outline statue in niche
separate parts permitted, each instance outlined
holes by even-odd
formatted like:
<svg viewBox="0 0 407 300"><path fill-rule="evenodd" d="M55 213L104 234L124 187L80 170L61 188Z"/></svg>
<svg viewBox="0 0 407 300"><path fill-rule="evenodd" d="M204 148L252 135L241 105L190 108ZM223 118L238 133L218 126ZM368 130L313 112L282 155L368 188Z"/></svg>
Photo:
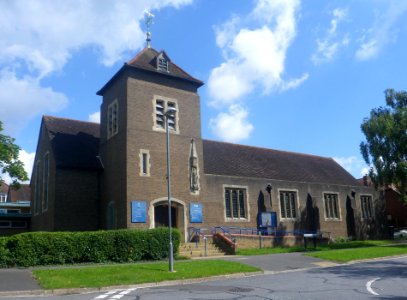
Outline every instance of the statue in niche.
<svg viewBox="0 0 407 300"><path fill-rule="evenodd" d="M191 139L191 144L190 159L190 188L191 192L197 192L199 189L198 168L198 158L194 139Z"/></svg>

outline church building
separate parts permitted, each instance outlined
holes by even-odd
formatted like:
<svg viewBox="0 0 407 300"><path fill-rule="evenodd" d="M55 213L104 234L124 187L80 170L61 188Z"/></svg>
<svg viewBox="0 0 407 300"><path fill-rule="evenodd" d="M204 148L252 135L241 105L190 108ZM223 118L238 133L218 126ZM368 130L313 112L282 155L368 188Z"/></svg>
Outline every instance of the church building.
<svg viewBox="0 0 407 300"><path fill-rule="evenodd" d="M169 225L168 215L166 130L168 126L170 140L171 202L171 224L180 230L185 241L191 228L236 227L244 228L273 227L278 230L326 231L335 236L371 237L378 233L382 225L383 204L374 188L360 185L358 181L331 158L234 144L202 139L199 89L204 83L193 77L172 61L165 51L157 51L148 46L126 64L96 93L102 98L100 124L49 116L43 116L31 181L32 215L31 229L51 231L112 229L117 228L152 228Z"/></svg>

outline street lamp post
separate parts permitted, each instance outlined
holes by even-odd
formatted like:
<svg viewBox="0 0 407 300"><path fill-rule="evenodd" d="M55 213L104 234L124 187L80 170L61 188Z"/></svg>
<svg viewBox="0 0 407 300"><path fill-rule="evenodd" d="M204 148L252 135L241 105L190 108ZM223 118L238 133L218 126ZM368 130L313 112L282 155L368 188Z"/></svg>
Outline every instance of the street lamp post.
<svg viewBox="0 0 407 300"><path fill-rule="evenodd" d="M171 202L171 185L170 162L170 149L169 144L170 146L169 129L169 117L174 116L175 112L176 112L176 108L172 107L169 107L165 113L164 116L165 116L166 130L166 143L167 165L167 182L168 204L168 213L169 235L169 272L174 272L173 261L173 253L172 232L172 225Z"/></svg>

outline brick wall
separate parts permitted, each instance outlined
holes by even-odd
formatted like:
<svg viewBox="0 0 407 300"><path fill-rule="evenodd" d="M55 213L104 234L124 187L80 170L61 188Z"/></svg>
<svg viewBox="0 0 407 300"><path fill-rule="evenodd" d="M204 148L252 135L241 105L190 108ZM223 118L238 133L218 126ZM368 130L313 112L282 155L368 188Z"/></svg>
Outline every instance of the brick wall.
<svg viewBox="0 0 407 300"><path fill-rule="evenodd" d="M55 231L62 230L76 231L87 230L96 230L99 228L98 223L99 210L98 199L98 172L94 171L79 170L75 169L58 169L55 188L56 192L55 215L55 224L54 229Z"/></svg>
<svg viewBox="0 0 407 300"><path fill-rule="evenodd" d="M30 185L31 189L31 211L32 215L31 226L31 230L35 231L42 230L46 231L50 231L54 230L55 210L55 198L56 200L55 189L56 165L55 160L52 154L52 150L44 123L42 122L40 130L39 139L35 158L33 168L33 172L31 177L31 181ZM37 189L36 182L36 166L39 161L42 170L43 158L46 153L49 153L49 176L48 199L48 209L43 211L42 207L40 212L36 214L35 207L35 197ZM40 176L42 177L42 171ZM39 187L42 189L42 186ZM40 194L42 195L42 191Z"/></svg>
<svg viewBox="0 0 407 300"><path fill-rule="evenodd" d="M389 224L396 227L407 227L407 204L401 201L399 193L398 193L392 189L388 189L385 191L386 207L386 214L391 217L389 217Z"/></svg>
<svg viewBox="0 0 407 300"><path fill-rule="evenodd" d="M101 192L100 228L126 228L126 187L127 183L126 170L127 167L126 162L127 149L126 148L126 139L127 121L126 117L127 111L127 102L126 79L122 77L113 85L107 90L103 96L103 102L101 106L100 146L100 154L104 169L102 173L100 182ZM119 129L117 134L107 140L107 113L108 105L112 103L117 98L119 105L118 121L119 119ZM108 208L110 204L114 208L113 215L109 222L109 213Z"/></svg>
<svg viewBox="0 0 407 300"><path fill-rule="evenodd" d="M360 207L360 195L372 195L374 203L380 203L378 193L372 188L366 187L323 184L279 181L253 178L243 178L205 174L206 186L204 201L204 218L206 227L218 226L239 227L257 227L257 216L262 206L265 211L276 211L278 230L291 230L313 231L317 230L331 233L332 236L353 236L362 234L366 229L369 222L369 231L373 225L378 229L378 224L380 212L380 208L376 209L377 217L369 221L361 220ZM242 188L246 190L248 211L248 217L244 219L226 219L225 214L224 186ZM281 218L279 195L280 190L296 191L297 197L298 217L294 220L285 220ZM339 219L335 220L326 219L323 193L338 193L339 209ZM354 226L354 233L350 232L349 225L350 221L349 214L353 213ZM271 193L272 201L272 208L270 204L270 195L265 189L269 182L273 188ZM310 221L310 207L314 213Z"/></svg>
<svg viewBox="0 0 407 300"><path fill-rule="evenodd" d="M190 202L202 202L202 194L194 194L190 192L189 183L189 164L191 137L195 140L199 161L199 178L203 178L202 169L203 171L200 113L200 101L196 91L189 86L175 80L171 82L157 77L141 78L137 77L128 79L128 104L127 153L127 177L128 181L127 190L127 227L154 227L154 205L167 202L166 163L166 135L165 130L154 130L155 98L164 99L176 102L178 111L178 132L170 134L171 184L173 204L178 207L177 226L185 235L188 224ZM131 224L131 213L130 206L132 200L146 201L148 210L147 215L147 224ZM140 176L140 149L148 150L150 157L150 176ZM202 179L200 185L201 190L205 187Z"/></svg>

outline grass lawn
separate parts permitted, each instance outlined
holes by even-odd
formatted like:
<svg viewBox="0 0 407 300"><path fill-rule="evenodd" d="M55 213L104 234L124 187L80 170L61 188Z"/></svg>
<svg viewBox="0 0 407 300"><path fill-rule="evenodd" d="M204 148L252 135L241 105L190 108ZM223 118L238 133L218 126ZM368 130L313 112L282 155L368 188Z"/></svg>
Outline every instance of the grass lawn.
<svg viewBox="0 0 407 300"><path fill-rule="evenodd" d="M347 249L341 249L326 251L317 251L306 254L306 255L327 260L331 260L339 262L348 262L354 260L366 259L382 257L407 254L407 245L395 245L393 246L370 247Z"/></svg>
<svg viewBox="0 0 407 300"><path fill-rule="evenodd" d="M269 247L263 248L257 249L259 248L247 249L239 249L239 247L236 251L236 255L244 255L248 256L259 255L273 254L284 253L301 252L305 250L303 246L296 246L294 247Z"/></svg>
<svg viewBox="0 0 407 300"><path fill-rule="evenodd" d="M40 270L33 270L33 274L43 288L48 289L94 287L150 283L172 280L187 279L229 274L260 271L260 269L234 262L218 260L197 260L193 261L174 262L174 273L168 272L168 262L150 263L144 263L128 265L99 266Z"/></svg>
<svg viewBox="0 0 407 300"><path fill-rule="evenodd" d="M369 247L380 246L388 244L394 243L394 241L382 240L371 240L369 241L352 241L348 242L332 243L325 245L318 245L316 249L310 248L308 250L315 251L321 251L337 249L343 249ZM278 247L255 249L237 249L236 255L248 255L246 256L255 255L261 255L270 254L285 253L300 252L304 252L305 250L303 246L296 246L294 247Z"/></svg>

